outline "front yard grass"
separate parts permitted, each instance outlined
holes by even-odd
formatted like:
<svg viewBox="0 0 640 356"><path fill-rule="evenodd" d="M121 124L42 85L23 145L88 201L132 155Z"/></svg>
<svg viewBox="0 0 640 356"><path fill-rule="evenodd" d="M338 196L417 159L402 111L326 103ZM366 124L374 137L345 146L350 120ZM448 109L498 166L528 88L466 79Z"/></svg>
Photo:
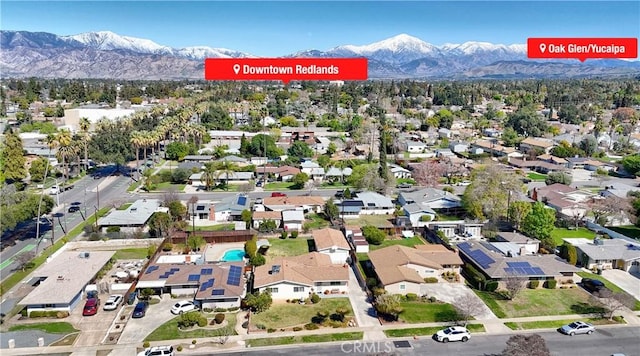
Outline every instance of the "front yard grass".
<svg viewBox="0 0 640 356"><path fill-rule="evenodd" d="M200 226L196 226L196 231L230 231L235 229L235 224L214 224L216 225Z"/></svg>
<svg viewBox="0 0 640 356"><path fill-rule="evenodd" d="M380 245L370 245L370 250L375 250L390 246L396 245L400 245L408 247L412 247L418 245L423 245L424 241L418 236L415 236L411 238L405 238L391 239L387 237Z"/></svg>
<svg viewBox="0 0 640 356"><path fill-rule="evenodd" d="M326 220L322 214L321 214L314 213L307 216L307 220L304 224L305 228L307 228L310 230L322 229L325 228L329 226L329 221Z"/></svg>
<svg viewBox="0 0 640 356"><path fill-rule="evenodd" d="M595 279L600 281L604 283L606 288L610 290L615 293L626 293L625 291L616 285L600 275L595 274L587 272L576 272L580 277L585 278ZM640 310L640 301L635 300L634 310Z"/></svg>
<svg viewBox="0 0 640 356"><path fill-rule="evenodd" d="M218 329L202 328L196 328L192 330L182 331L178 328L178 322L180 315L163 324L157 328L150 334L146 337L144 341L158 341L180 339L187 339L211 337L218 335L236 335L235 329L236 321L236 315L233 313L227 313L225 316L226 326Z"/></svg>
<svg viewBox="0 0 640 356"><path fill-rule="evenodd" d="M271 328L276 329L300 326L312 322L311 319L320 311L327 311L331 314L338 308L345 308L350 311L345 318L353 317L354 315L348 298L322 298L317 304L312 304L282 303L274 304L266 311L252 315L251 322L254 326L262 325L267 329Z"/></svg>
<svg viewBox="0 0 640 356"><path fill-rule="evenodd" d="M409 328L399 329L395 329L385 330L384 332L387 337L401 337L424 336L430 336L434 334L438 331L446 328L442 326L437 326L435 327ZM485 332L484 324L469 324L465 327L471 332Z"/></svg>
<svg viewBox="0 0 640 356"><path fill-rule="evenodd" d="M570 289L535 289L537 290L526 289L521 291L514 300L504 300L496 293L478 291L474 290L476 293L499 318L508 318L550 315L585 314L602 312L602 308L590 304L590 295L579 288L574 288Z"/></svg>
<svg viewBox="0 0 640 356"><path fill-rule="evenodd" d="M586 228L582 228L582 227L574 230L570 230L565 228L556 228L551 232L551 236L556 246L560 246L564 243L562 239L565 238L585 238L591 240L595 238L596 233Z"/></svg>
<svg viewBox="0 0 640 356"><path fill-rule="evenodd" d="M72 333L80 331L76 329L68 322L51 322L49 323L26 324L20 325L15 325L10 327L9 331L35 330L40 330L49 333Z"/></svg>
<svg viewBox="0 0 640 356"><path fill-rule="evenodd" d="M264 190L267 191L289 190L293 189L294 183L290 182L270 182L272 183L268 183L264 186Z"/></svg>
<svg viewBox="0 0 640 356"><path fill-rule="evenodd" d="M292 336L268 338L251 339L247 341L248 346L253 347L271 346L282 345L287 345L301 343L312 343L357 340L362 340L363 336L363 332L350 332L346 333L340 333L316 335Z"/></svg>
<svg viewBox="0 0 640 356"><path fill-rule="evenodd" d="M170 182L165 182L161 183L157 183L155 191L165 191L174 190L178 192L183 192L186 186L185 184L174 184Z"/></svg>
<svg viewBox="0 0 640 356"><path fill-rule="evenodd" d="M505 322L504 324L512 330L519 330L542 329L556 329L573 322L577 320L573 319L566 319L564 320L550 320L542 321L520 322ZM619 318L614 318L614 320L609 320L606 318L589 318L585 319L580 319L580 321L590 323L594 325L601 325L620 324L625 322Z"/></svg>
<svg viewBox="0 0 640 356"><path fill-rule="evenodd" d="M147 258L148 252L148 248L129 248L117 250L113 258L117 260L128 260L143 259Z"/></svg>
<svg viewBox="0 0 640 356"><path fill-rule="evenodd" d="M633 225L628 225L624 226L618 226L608 227L609 229L624 235L628 237L636 239L640 239L640 227Z"/></svg>
<svg viewBox="0 0 640 356"><path fill-rule="evenodd" d="M346 226L355 226L359 227L371 225L377 227L392 227L393 225L390 220L393 218L393 215L362 215L356 219L345 219Z"/></svg>
<svg viewBox="0 0 640 356"><path fill-rule="evenodd" d="M294 239L289 238L285 239L269 239L270 246L265 254L265 258L268 260L275 257L279 257L296 256L308 253L310 250L310 244L313 244L313 240L299 237Z"/></svg>
<svg viewBox="0 0 640 356"><path fill-rule="evenodd" d="M529 172L527 175L528 178L534 181L543 181L545 180L547 176L543 174L541 174L534 172Z"/></svg>
<svg viewBox="0 0 640 356"><path fill-rule="evenodd" d="M455 320L457 313L455 309L451 304L443 303L413 302L402 302L401 304L403 311L398 318L408 323L446 322Z"/></svg>

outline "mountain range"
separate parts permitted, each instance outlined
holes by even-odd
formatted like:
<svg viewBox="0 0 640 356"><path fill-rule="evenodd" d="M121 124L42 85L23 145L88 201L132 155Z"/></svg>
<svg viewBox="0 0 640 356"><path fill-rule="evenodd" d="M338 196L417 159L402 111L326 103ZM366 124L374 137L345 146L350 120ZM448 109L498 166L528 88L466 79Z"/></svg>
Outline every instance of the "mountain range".
<svg viewBox="0 0 640 356"><path fill-rule="evenodd" d="M176 48L162 45L146 39L120 35L109 31L89 32L68 36L60 36L52 33L19 31L0 31L0 74L1 78L22 77L138 79L154 80L203 79L204 58L239 58L256 57L251 54L236 50L203 46ZM640 62L616 60L590 60L584 63L573 60L554 61L546 60L527 60L525 44L502 45L485 42L470 42L437 46L404 33L381 41L365 45L342 45L324 51L312 49L285 55L281 57L367 57L369 61L369 78L426 78L449 79L506 78L548 78L632 76L640 74Z"/></svg>

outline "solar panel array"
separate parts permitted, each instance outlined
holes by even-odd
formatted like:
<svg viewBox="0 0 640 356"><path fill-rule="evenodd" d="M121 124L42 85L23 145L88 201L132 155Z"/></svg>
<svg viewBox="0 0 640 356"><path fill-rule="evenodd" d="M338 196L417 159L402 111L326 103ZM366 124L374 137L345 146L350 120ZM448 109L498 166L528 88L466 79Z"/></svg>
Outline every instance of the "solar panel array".
<svg viewBox="0 0 640 356"><path fill-rule="evenodd" d="M496 262L491 257L486 254L481 250L473 250L469 252L470 257L484 269L485 269L489 268L491 264Z"/></svg>
<svg viewBox="0 0 640 356"><path fill-rule="evenodd" d="M150 266L146 271L145 274L149 274L159 269L159 266L155 265Z"/></svg>
<svg viewBox="0 0 640 356"><path fill-rule="evenodd" d="M528 263L530 262L507 262L507 264L509 267L516 268L529 268L532 266Z"/></svg>
<svg viewBox="0 0 640 356"><path fill-rule="evenodd" d="M513 267L509 268L504 268L504 271L508 274L513 275L534 276L541 276L546 274L540 268L536 267L526 267L522 268L516 267Z"/></svg>
<svg viewBox="0 0 640 356"><path fill-rule="evenodd" d="M188 277L188 281L194 282L195 280L195 282L199 281L200 277L200 275L196 274L190 274Z"/></svg>
<svg viewBox="0 0 640 356"><path fill-rule="evenodd" d="M212 275L213 269L211 268L205 268L201 269L201 275Z"/></svg>
<svg viewBox="0 0 640 356"><path fill-rule="evenodd" d="M172 275L180 270L180 268L171 268L170 270L165 272L165 273L160 276L158 278L165 279Z"/></svg>
<svg viewBox="0 0 640 356"><path fill-rule="evenodd" d="M207 289L212 287L214 283L214 279L210 279L201 284L200 289L201 292Z"/></svg>
<svg viewBox="0 0 640 356"><path fill-rule="evenodd" d="M227 281L227 284L232 285L239 286L242 274L242 268L238 266L230 266L230 269Z"/></svg>
<svg viewBox="0 0 640 356"><path fill-rule="evenodd" d="M224 295L224 289L213 289L211 295L214 296L219 296Z"/></svg>

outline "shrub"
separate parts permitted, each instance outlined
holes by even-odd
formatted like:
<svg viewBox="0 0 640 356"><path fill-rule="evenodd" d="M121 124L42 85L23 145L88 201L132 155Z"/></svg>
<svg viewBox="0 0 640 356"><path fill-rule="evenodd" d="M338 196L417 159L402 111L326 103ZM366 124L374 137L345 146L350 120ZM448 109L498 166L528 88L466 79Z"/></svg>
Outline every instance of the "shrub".
<svg viewBox="0 0 640 356"><path fill-rule="evenodd" d="M463 267L463 273L464 275L467 279L475 288L480 289L485 282L486 280L483 274L478 271L470 264L465 264Z"/></svg>
<svg viewBox="0 0 640 356"><path fill-rule="evenodd" d="M179 328L186 328L194 326L194 325L205 326L208 324L206 318L202 317L199 312L195 312L190 312L182 314L179 318L177 323ZM203 320L205 324L201 325L201 323Z"/></svg>
<svg viewBox="0 0 640 356"><path fill-rule="evenodd" d="M176 349L176 350L180 352L180 351L184 350L183 349L182 345L178 345Z"/></svg>
<svg viewBox="0 0 640 356"><path fill-rule="evenodd" d="M557 284L557 281L555 279L551 279L546 281L544 287L548 289L555 289Z"/></svg>
<svg viewBox="0 0 640 356"><path fill-rule="evenodd" d="M485 286L485 290L489 292L493 292L497 290L498 286L498 282L496 281L488 281Z"/></svg>
<svg viewBox="0 0 640 356"><path fill-rule="evenodd" d="M319 329L319 326L317 324L313 323L307 323L309 324L305 324L304 327L307 330L315 330Z"/></svg>
<svg viewBox="0 0 640 356"><path fill-rule="evenodd" d="M370 277L366 279L366 285L370 288L372 288L378 285L378 282L376 278Z"/></svg>
<svg viewBox="0 0 640 356"><path fill-rule="evenodd" d="M438 302L437 301L437 298L435 296L431 296L430 298L429 296L429 302L434 303Z"/></svg>
<svg viewBox="0 0 640 356"><path fill-rule="evenodd" d="M386 290L384 288L376 287L375 286L372 291L375 297L376 296L381 295L386 293Z"/></svg>
<svg viewBox="0 0 640 356"><path fill-rule="evenodd" d="M261 330L265 330L266 328L266 326L262 324L256 324L256 328L260 329Z"/></svg>
<svg viewBox="0 0 640 356"><path fill-rule="evenodd" d="M234 312L240 309L238 308L240 307L231 307L233 308L228 308L227 311L230 312Z"/></svg>
<svg viewBox="0 0 640 356"><path fill-rule="evenodd" d="M314 305L315 304L319 303L321 299L320 296L315 293L314 294L313 293L311 297L311 301Z"/></svg>
<svg viewBox="0 0 640 356"><path fill-rule="evenodd" d="M282 231L281 234L280 238L282 239L286 239L288 234L287 231Z"/></svg>
<svg viewBox="0 0 640 356"><path fill-rule="evenodd" d="M405 297L407 301L417 301L418 299L418 298L417 294L413 293L407 293Z"/></svg>
<svg viewBox="0 0 640 356"><path fill-rule="evenodd" d="M193 346L194 345L197 344L197 340L195 339L193 340L192 341Z"/></svg>
<svg viewBox="0 0 640 356"><path fill-rule="evenodd" d="M276 332L276 329L272 328L271 328L267 329L268 334L269 333L272 333Z"/></svg>
<svg viewBox="0 0 640 356"><path fill-rule="evenodd" d="M207 326L207 319L204 317L200 317L197 322L197 323L199 327L203 327Z"/></svg>
<svg viewBox="0 0 640 356"><path fill-rule="evenodd" d="M293 230L290 234L290 238L293 238L294 239L298 237L299 233L299 232L294 230L294 232Z"/></svg>
<svg viewBox="0 0 640 356"><path fill-rule="evenodd" d="M367 241L368 242L373 245L379 245L384 241L385 237L385 233L374 226L365 226L361 228L363 235Z"/></svg>
<svg viewBox="0 0 640 356"><path fill-rule="evenodd" d="M295 327L294 326L293 331L301 331L302 329L302 327Z"/></svg>
<svg viewBox="0 0 640 356"><path fill-rule="evenodd" d="M223 312L226 310L223 308L216 308L215 307L214 312L218 313Z"/></svg>
<svg viewBox="0 0 640 356"><path fill-rule="evenodd" d="M211 313L213 311L212 308L203 308L203 311L206 313Z"/></svg>
<svg viewBox="0 0 640 356"><path fill-rule="evenodd" d="M162 251L167 252L172 250L173 248L173 244L169 242L166 242L162 247Z"/></svg>
<svg viewBox="0 0 640 356"><path fill-rule="evenodd" d="M143 344L143 347L146 348L150 347L150 343L149 341L145 341Z"/></svg>
<svg viewBox="0 0 640 356"><path fill-rule="evenodd" d="M58 311L56 314L56 316L58 319L65 318L69 316L69 312L65 311Z"/></svg>
<svg viewBox="0 0 640 356"><path fill-rule="evenodd" d="M424 282L427 283L438 283L438 281L437 277L426 277L425 279L424 277Z"/></svg>
<svg viewBox="0 0 640 356"><path fill-rule="evenodd" d="M535 280L533 280L529 282L529 287L530 289L534 289L538 288L539 284L539 281Z"/></svg>
<svg viewBox="0 0 640 356"><path fill-rule="evenodd" d="M221 324L225 319L225 314L219 313L215 315L214 319L217 324Z"/></svg>

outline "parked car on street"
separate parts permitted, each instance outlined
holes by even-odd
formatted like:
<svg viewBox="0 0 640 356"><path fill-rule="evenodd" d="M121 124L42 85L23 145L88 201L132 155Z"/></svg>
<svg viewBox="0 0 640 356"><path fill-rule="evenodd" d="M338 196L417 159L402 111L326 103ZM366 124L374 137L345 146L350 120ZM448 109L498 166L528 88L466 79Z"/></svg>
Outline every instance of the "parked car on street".
<svg viewBox="0 0 640 356"><path fill-rule="evenodd" d="M602 281L595 279L583 278L581 282L582 286L588 291L592 293L600 292L606 289L606 287Z"/></svg>
<svg viewBox="0 0 640 356"><path fill-rule="evenodd" d="M139 356L173 356L175 355L173 346L153 346L155 347L151 347L147 348L143 351L137 354Z"/></svg>
<svg viewBox="0 0 640 356"><path fill-rule="evenodd" d="M136 305L133 312L132 317L133 318L140 318L144 317L149 304L145 301L139 301Z"/></svg>
<svg viewBox="0 0 640 356"><path fill-rule="evenodd" d="M558 329L562 333L571 336L578 334L590 334L594 332L596 328L591 324L580 321L576 321L569 324L565 325Z"/></svg>
<svg viewBox="0 0 640 356"><path fill-rule="evenodd" d="M68 213L72 213L80 211L80 207L77 205L71 205L68 209Z"/></svg>
<svg viewBox="0 0 640 356"><path fill-rule="evenodd" d="M197 309L196 305L193 302L184 300L182 301L176 302L171 309L171 313L176 314L181 314L187 312L192 311Z"/></svg>
<svg viewBox="0 0 640 356"><path fill-rule="evenodd" d="M117 309L119 305L123 302L124 297L121 295L111 295L107 300L103 308L105 310L113 310Z"/></svg>
<svg viewBox="0 0 640 356"><path fill-rule="evenodd" d="M469 340L471 336L469 331L465 327L457 326L451 326L437 332L434 336L435 340L441 342L446 343L450 341L460 341L465 342Z"/></svg>
<svg viewBox="0 0 640 356"><path fill-rule="evenodd" d="M277 192L273 192L271 195L271 197L286 197L287 195L285 193Z"/></svg>
<svg viewBox="0 0 640 356"><path fill-rule="evenodd" d="M97 298L89 298L85 303L83 310L83 316L91 316L96 314L100 304L100 300Z"/></svg>

